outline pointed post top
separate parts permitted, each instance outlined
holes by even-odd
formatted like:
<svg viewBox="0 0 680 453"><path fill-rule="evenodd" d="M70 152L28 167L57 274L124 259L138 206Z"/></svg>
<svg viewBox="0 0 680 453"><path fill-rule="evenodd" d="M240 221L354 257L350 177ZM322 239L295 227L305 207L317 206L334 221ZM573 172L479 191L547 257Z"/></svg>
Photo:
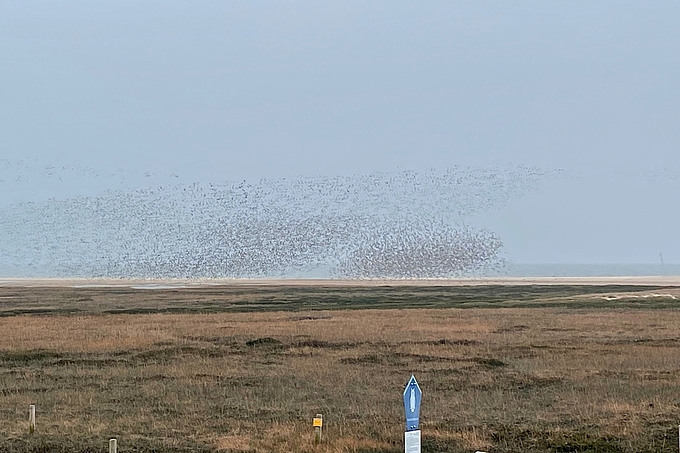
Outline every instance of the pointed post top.
<svg viewBox="0 0 680 453"><path fill-rule="evenodd" d="M419 423L419 413L422 396L422 392L414 375L412 375L404 390L403 397L406 420L406 431L414 431L418 429Z"/></svg>

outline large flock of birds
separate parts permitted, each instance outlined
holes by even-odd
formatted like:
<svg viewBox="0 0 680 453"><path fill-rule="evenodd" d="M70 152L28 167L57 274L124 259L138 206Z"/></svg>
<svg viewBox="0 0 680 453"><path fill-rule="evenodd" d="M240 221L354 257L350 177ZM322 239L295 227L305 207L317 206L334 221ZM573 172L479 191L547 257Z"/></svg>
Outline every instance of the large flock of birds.
<svg viewBox="0 0 680 453"><path fill-rule="evenodd" d="M97 195L18 202L0 207L0 276L138 278L232 278L313 276L343 278L440 278L482 274L502 266L502 240L491 231L469 225L471 215L495 208L532 189L546 174L537 169L521 167L512 169L457 168L422 172L379 173L352 176L264 179L254 183L194 184L170 184L140 189L108 190Z"/></svg>

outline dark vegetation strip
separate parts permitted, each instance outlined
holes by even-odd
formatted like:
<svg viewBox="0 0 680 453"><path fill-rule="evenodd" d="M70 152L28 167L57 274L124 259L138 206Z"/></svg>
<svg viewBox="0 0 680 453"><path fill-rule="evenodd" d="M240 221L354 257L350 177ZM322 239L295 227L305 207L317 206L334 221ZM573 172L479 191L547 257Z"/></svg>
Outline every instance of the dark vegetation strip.
<svg viewBox="0 0 680 453"><path fill-rule="evenodd" d="M255 286L246 288L230 286L160 290L137 290L130 288L78 288L58 287L0 288L0 317L23 315L121 314L176 313L180 314L234 312L294 311L313 310L417 308L451 308L550 307L610 309L615 308L669 308L677 306L678 302L671 298L620 298L608 300L600 296L614 293L619 294L667 290L669 287L620 285L487 285L483 286L391 286L369 287L364 286L322 287Z"/></svg>
<svg viewBox="0 0 680 453"><path fill-rule="evenodd" d="M518 451L534 453L624 453L630 450L628 440L615 437L599 437L589 432L555 432L548 430L530 429L501 425L497 427L488 427L494 431L493 440L497 446L493 451L508 453ZM103 440L98 442L86 437L80 438L61 436L47 436L39 435L34 437L25 436L20 438L0 439L0 451L19 453L89 453L107 450L108 440ZM217 449L212 446L188 439L175 440L175 444L138 436L131 439L123 437L119 441L124 451L142 453L217 453ZM638 453L673 452L677 446L670 439L677 435L673 429L650 426L652 430L649 447L638 450ZM468 451L451 442L423 433L422 448L424 452L457 453ZM356 453L403 453L403 446L396 440L392 446L375 448L359 447ZM250 453L256 450L229 449L230 453Z"/></svg>

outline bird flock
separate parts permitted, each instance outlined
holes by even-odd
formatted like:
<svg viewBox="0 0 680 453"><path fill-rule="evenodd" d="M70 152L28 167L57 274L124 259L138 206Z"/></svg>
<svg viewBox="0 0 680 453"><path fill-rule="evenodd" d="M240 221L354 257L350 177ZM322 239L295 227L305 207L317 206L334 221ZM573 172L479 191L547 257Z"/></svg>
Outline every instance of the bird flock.
<svg viewBox="0 0 680 453"><path fill-rule="evenodd" d="M476 214L494 209L533 189L546 174L535 168L520 167L511 169L487 168L458 168L420 172L374 173L366 175L265 179L255 182L170 184L138 189L111 190L95 195L12 203L0 208L0 275L33 277L178 278L332 277L337 278L441 278L482 274L502 266L502 240L495 232L472 226L468 220Z"/></svg>

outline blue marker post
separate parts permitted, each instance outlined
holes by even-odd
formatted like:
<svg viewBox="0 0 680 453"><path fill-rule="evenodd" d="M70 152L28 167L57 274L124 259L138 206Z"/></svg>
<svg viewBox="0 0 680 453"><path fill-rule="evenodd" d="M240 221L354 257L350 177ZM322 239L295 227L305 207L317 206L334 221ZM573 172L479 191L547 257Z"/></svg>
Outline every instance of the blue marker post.
<svg viewBox="0 0 680 453"><path fill-rule="evenodd" d="M406 421L405 446L405 453L421 453L421 439L419 427L419 420L420 406L422 398L422 392L413 374L404 390L403 396Z"/></svg>

